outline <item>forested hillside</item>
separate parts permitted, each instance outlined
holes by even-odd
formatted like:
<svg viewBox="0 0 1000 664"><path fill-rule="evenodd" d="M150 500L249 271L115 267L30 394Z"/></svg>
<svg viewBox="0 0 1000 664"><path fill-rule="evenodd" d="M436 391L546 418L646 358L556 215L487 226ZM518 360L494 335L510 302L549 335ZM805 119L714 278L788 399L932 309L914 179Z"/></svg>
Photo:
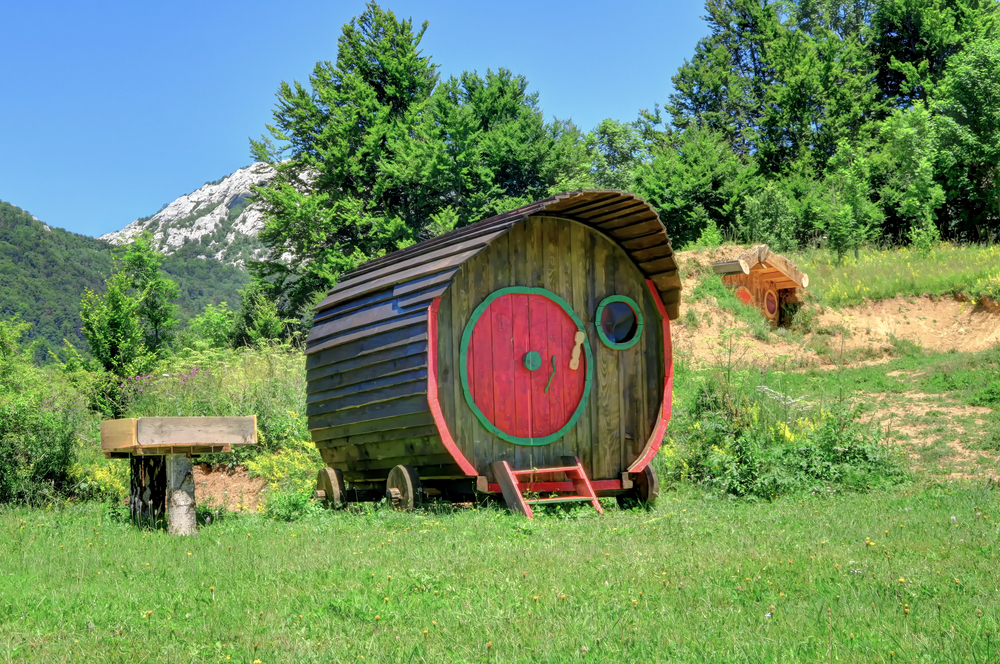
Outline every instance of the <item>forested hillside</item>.
<svg viewBox="0 0 1000 664"><path fill-rule="evenodd" d="M112 247L107 242L47 226L16 206L0 201L0 318L7 319L16 316L32 324L26 338L42 340L35 356L43 360L46 347L56 349L67 339L81 349L87 348L81 335L80 302L84 287L103 292L105 279L112 271ZM249 278L243 270L210 259L170 256L165 259L163 269L180 286L179 313L182 320L200 313L207 303L239 302L237 291Z"/></svg>

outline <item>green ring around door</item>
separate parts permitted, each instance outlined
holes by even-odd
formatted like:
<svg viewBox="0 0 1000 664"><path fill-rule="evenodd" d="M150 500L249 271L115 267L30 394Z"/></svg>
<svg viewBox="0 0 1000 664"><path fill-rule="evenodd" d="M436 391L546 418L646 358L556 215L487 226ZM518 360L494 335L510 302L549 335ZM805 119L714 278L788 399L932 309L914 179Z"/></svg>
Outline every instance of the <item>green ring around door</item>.
<svg viewBox="0 0 1000 664"><path fill-rule="evenodd" d="M467 360L468 348L475 325L491 303L500 297L510 294L541 295L558 304L571 318L579 330L586 333L586 329L567 301L556 294L544 288L514 287L506 287L493 292L475 309L463 333L460 350L460 373L464 396L472 412L484 427L493 434L507 442L523 446L540 446L550 444L565 435L576 423L582 414L588 400L592 384L593 372L593 356L589 343L585 340L582 345L586 356L586 373L584 390L577 407L567 423L556 432L541 438L524 438L511 435L499 429L482 412L475 403L469 387Z"/></svg>
<svg viewBox="0 0 1000 664"><path fill-rule="evenodd" d="M617 295L612 295L602 300L597 309L595 315L595 327L600 338L603 343L610 348L616 350L624 350L630 348L636 344L641 337L643 329L643 320L640 308L636 302L627 296ZM620 343L615 342L608 338L601 324L601 317L604 309L609 303L620 302L627 304L633 312L636 318L636 331L632 338L628 341Z"/></svg>

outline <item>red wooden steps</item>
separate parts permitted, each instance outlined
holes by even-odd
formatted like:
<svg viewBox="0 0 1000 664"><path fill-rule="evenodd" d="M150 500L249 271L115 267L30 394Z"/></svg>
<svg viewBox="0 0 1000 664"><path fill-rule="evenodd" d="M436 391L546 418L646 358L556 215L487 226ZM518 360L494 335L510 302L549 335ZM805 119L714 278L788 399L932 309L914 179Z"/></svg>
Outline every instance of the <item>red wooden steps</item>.
<svg viewBox="0 0 1000 664"><path fill-rule="evenodd" d="M577 457L562 457L562 466L547 468L535 468L524 470L512 470L506 461L497 461L492 464L492 469L508 507L514 512L522 514L530 519L534 516L530 505L556 504L574 502L589 502L599 513L604 514L591 483ZM518 476L543 474L563 472L572 483L575 494L549 498L525 499L523 493L530 488L533 483L519 481Z"/></svg>

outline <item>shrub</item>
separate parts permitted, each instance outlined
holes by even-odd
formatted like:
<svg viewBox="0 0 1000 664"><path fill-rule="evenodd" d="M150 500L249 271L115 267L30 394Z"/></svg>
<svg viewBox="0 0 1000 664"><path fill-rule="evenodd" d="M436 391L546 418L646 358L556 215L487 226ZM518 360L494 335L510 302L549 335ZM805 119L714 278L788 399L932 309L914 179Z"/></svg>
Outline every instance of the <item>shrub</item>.
<svg viewBox="0 0 1000 664"><path fill-rule="evenodd" d="M724 494L769 499L798 491L865 490L871 486L901 481L907 474L897 453L882 443L878 427L861 424L857 412L840 405L830 409L822 408L782 393L752 378L758 372L738 373L719 369L702 383L691 406L680 413L671 426L671 438L661 454L666 477L693 481Z"/></svg>
<svg viewBox="0 0 1000 664"><path fill-rule="evenodd" d="M293 491L277 491L269 494L265 506L265 515L278 520L287 522L294 521L318 512L321 508L311 499L309 492Z"/></svg>
<svg viewBox="0 0 1000 664"><path fill-rule="evenodd" d="M68 494L72 487L69 469L73 461L75 444L88 419L85 401L59 378L55 367L39 368L32 363L32 351L21 347L20 341L29 324L15 319L11 321L0 321L0 503L13 502L32 504L48 502Z"/></svg>
<svg viewBox="0 0 1000 664"><path fill-rule="evenodd" d="M304 356L287 346L271 345L259 348L213 349L198 351L187 349L160 363L154 373L134 377L128 381L131 399L127 417L162 416L257 416L259 444L255 446L237 447L232 453L223 455L208 455L203 459L209 463L223 463L232 466L244 464L262 452L277 452L287 447L296 448L298 441L309 440L304 414L305 403Z"/></svg>

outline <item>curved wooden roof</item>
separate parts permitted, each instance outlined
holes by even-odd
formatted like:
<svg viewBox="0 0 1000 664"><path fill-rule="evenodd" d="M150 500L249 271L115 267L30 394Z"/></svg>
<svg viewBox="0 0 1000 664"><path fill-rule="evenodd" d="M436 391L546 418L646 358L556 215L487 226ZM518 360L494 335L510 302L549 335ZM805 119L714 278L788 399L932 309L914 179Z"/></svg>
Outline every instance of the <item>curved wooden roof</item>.
<svg viewBox="0 0 1000 664"><path fill-rule="evenodd" d="M317 307L313 327L307 342L307 354L316 353L353 337L347 330L360 331L388 318L407 319L428 307L433 299L444 293L459 267L516 224L533 215L553 216L578 222L599 231L624 250L647 279L651 279L659 292L671 320L679 315L681 282L670 241L656 211L645 201L631 194L614 190L581 190L557 195L447 233L369 262L343 275L340 281Z"/></svg>

